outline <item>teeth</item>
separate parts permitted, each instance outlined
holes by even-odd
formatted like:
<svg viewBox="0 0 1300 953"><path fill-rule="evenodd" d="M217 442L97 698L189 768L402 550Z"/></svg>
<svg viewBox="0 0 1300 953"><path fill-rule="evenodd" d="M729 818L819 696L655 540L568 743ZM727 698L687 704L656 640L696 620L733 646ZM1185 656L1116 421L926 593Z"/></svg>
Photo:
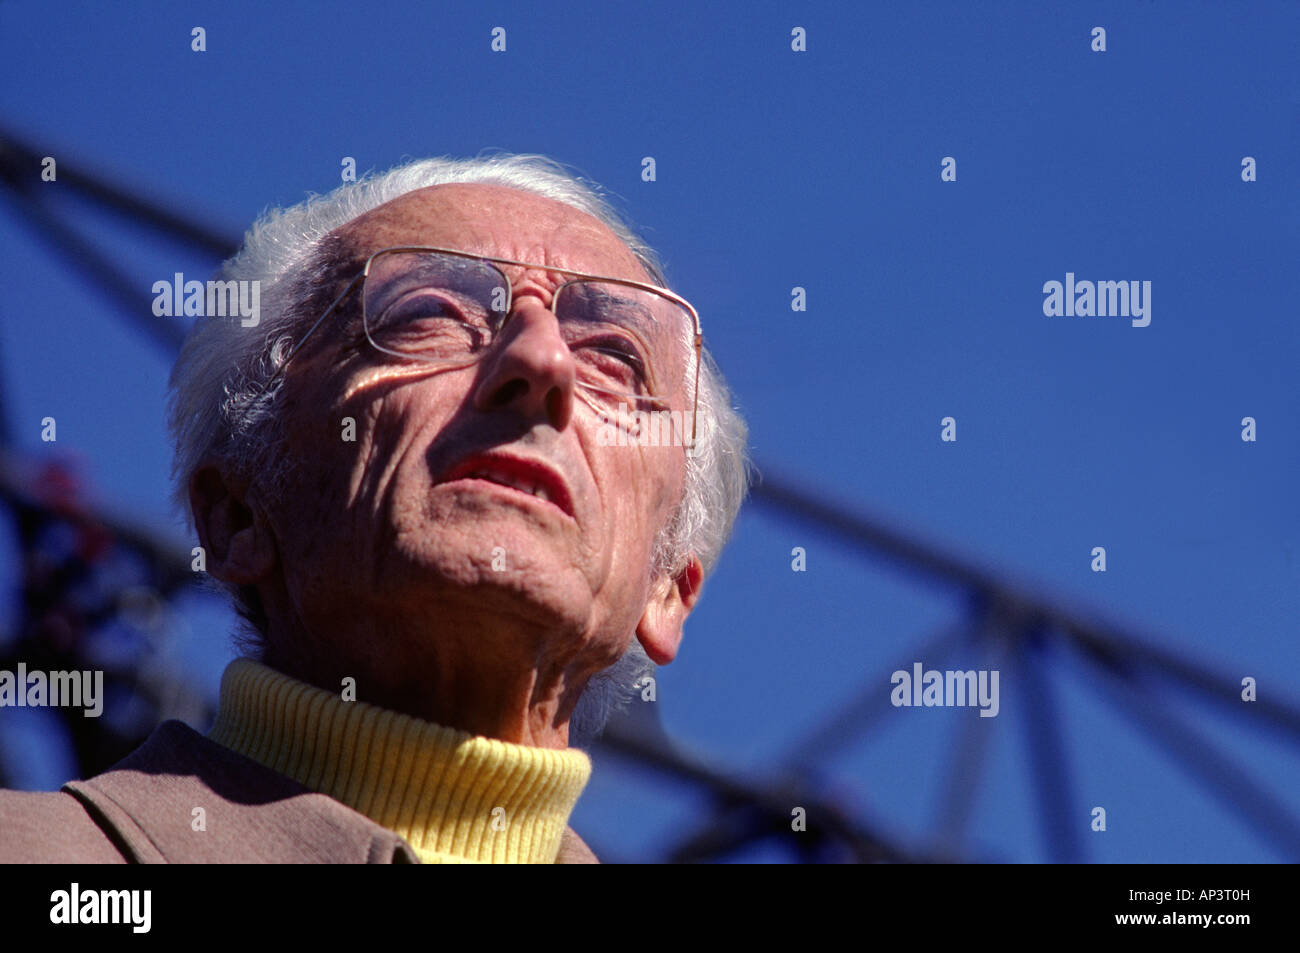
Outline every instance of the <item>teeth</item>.
<svg viewBox="0 0 1300 953"><path fill-rule="evenodd" d="M485 480L514 488L530 494L549 503L551 499L545 488L527 481L522 478L516 478L492 471L478 471L470 475L471 477Z"/></svg>

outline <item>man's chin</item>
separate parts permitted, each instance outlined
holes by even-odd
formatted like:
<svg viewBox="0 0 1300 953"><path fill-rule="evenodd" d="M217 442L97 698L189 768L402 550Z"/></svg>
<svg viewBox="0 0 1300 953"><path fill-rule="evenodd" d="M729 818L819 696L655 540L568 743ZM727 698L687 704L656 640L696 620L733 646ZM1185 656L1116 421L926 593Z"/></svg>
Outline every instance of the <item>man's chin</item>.
<svg viewBox="0 0 1300 953"><path fill-rule="evenodd" d="M415 599L428 606L430 612L455 611L454 607L478 614L492 614L529 621L541 626L585 631L593 603L591 589L582 573L571 566L563 567L522 559L516 565L507 546L487 546L484 551L457 555L441 553L435 558L411 567L409 586Z"/></svg>

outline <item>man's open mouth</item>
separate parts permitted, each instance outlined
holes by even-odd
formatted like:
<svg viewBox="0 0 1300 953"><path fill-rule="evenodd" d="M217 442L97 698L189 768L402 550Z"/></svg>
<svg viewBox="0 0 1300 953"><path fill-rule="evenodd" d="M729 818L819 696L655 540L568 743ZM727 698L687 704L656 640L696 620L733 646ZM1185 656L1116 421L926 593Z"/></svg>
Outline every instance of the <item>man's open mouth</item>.
<svg viewBox="0 0 1300 953"><path fill-rule="evenodd" d="M558 472L538 461L495 454L480 454L468 458L451 468L437 483L445 483L469 479L483 480L528 494L544 502L553 504L570 517L574 516L572 496L565 482Z"/></svg>

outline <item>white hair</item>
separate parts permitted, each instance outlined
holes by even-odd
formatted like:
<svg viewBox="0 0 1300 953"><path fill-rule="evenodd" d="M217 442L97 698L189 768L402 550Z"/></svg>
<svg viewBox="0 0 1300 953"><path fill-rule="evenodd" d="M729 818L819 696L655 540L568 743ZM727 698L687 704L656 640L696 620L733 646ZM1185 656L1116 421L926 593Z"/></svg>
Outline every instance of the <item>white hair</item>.
<svg viewBox="0 0 1300 953"><path fill-rule="evenodd" d="M279 405L281 377L267 387L294 346L328 303L325 295L338 262L326 235L365 213L414 190L450 183L495 184L534 193L579 209L604 223L628 246L654 283L668 287L658 257L620 218L595 184L567 172L560 164L543 156L500 154L469 159L435 158L411 161L379 175L369 175L287 209L268 210L250 228L238 253L222 265L219 280L258 280L261 284L261 315L256 328L241 327L238 318L199 318L189 334L171 374L168 423L175 447L173 470L175 503L193 528L188 491L191 478L206 457L218 456L265 485L272 500L285 490L294 462L280 452L283 436ZM676 575L693 552L707 575L714 567L748 489L747 429L711 356L705 350L699 371L697 449L687 456L684 495L673 517L657 537L649 576ZM655 667L634 637L623 658L591 679L570 722L571 744L580 744L597 735L612 712L626 704ZM266 634L266 619L255 589L209 581L227 594L245 623L239 637L245 652L257 657Z"/></svg>

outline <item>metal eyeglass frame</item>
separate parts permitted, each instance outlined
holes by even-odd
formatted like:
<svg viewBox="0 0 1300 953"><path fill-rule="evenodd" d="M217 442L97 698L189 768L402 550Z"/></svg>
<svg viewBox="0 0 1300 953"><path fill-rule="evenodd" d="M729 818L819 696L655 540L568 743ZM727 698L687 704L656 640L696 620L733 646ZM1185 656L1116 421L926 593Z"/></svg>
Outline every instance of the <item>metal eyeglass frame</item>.
<svg viewBox="0 0 1300 953"><path fill-rule="evenodd" d="M557 287L551 298L551 312L558 318L555 308L561 289L580 280L595 280L614 283L656 293L684 308L693 320L695 361L691 435L687 450L695 447L698 404L698 389L700 365L702 357L702 330L698 312L688 301L670 290L646 282L591 274L539 264L481 255L437 246L393 246L376 251L367 258L362 269L289 352L260 393L265 393L284 372L289 362L321 324L325 322L335 310L368 276L373 262L382 255L397 252L435 252L502 265L516 266L569 276L573 279ZM513 288L507 275L501 272L507 294L505 313L508 319L513 309ZM371 338L366 327L367 340L372 346L378 348ZM464 366L476 363L476 359L466 362Z"/></svg>

